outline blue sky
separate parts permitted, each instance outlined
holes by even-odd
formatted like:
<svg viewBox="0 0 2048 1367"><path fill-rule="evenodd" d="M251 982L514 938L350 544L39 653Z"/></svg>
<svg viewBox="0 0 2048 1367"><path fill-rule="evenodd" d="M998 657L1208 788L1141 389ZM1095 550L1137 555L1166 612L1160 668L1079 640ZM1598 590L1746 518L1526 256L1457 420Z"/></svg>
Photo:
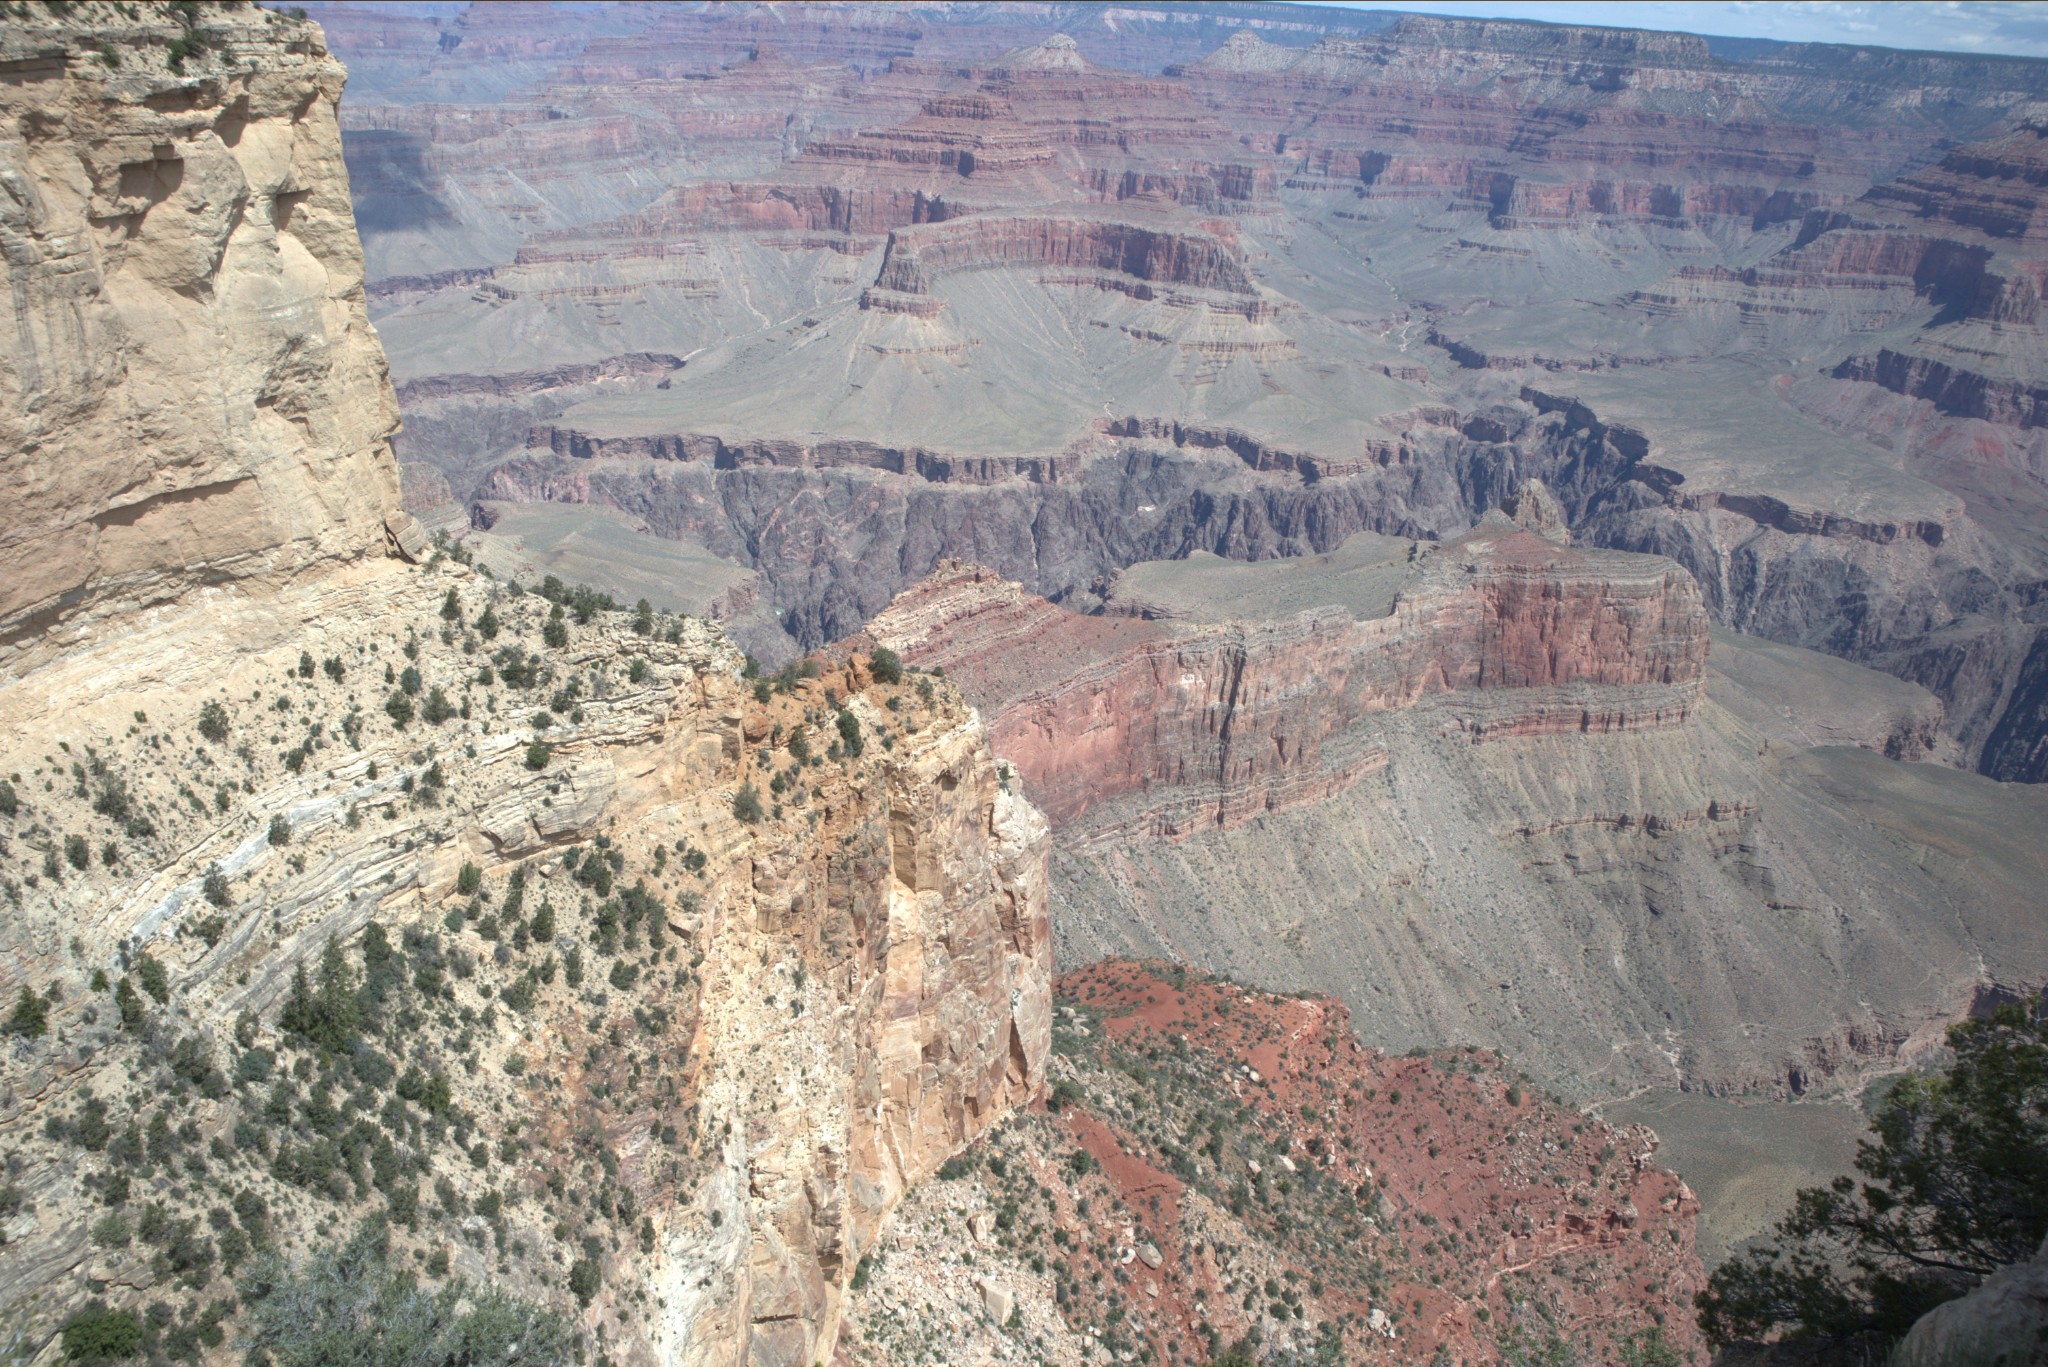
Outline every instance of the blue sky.
<svg viewBox="0 0 2048 1367"><path fill-rule="evenodd" d="M1889 4L1861 0L1637 0L1633 3L1595 3L1587 0L1419 0L1367 3L1362 0L1335 0L1350 7L1473 16L1530 19L1797 41L1870 44L1901 48L1968 52L1986 55L2048 57L2048 5L2034 0L1892 0Z"/></svg>

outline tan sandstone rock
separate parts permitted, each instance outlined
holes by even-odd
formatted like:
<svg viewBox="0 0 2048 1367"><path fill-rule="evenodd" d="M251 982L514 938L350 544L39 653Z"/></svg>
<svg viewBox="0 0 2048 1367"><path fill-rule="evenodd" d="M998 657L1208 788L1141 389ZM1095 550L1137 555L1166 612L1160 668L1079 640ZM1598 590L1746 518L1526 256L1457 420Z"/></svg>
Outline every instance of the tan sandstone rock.
<svg viewBox="0 0 2048 1367"><path fill-rule="evenodd" d="M399 493L388 441L399 421L382 351L366 316L362 268L335 112L345 76L315 25L256 8L207 10L210 50L171 70L166 55L183 30L170 13L149 5L133 20L112 4L72 6L66 16L36 5L0 29L0 61L26 75L0 85L0 229L17 324L0 344L0 449L5 449L11 502L0 528L0 668L19 670L141 608L169 603L201 586L248 582L274 588L316 569L382 551Z"/></svg>

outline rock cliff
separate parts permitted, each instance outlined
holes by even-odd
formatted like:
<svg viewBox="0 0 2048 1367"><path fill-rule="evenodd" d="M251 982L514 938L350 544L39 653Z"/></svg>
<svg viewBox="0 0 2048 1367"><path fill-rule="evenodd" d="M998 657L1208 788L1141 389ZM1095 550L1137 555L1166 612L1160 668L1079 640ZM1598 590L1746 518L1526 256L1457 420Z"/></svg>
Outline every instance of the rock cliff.
<svg viewBox="0 0 2048 1367"><path fill-rule="evenodd" d="M871 637L947 674L986 715L995 751L1055 823L1053 886L1063 963L1079 966L1102 954L1166 954L1274 986L1309 984L1343 997L1373 1037L1395 1047L1447 1039L1510 1048L1574 1092L1677 1082L1695 1091L1806 1094L1853 1086L1985 990L1986 981L2030 986L2048 967L2048 949L2025 888L2041 863L2022 840L1931 865L1917 852L2012 799L1999 784L1878 757L1937 753L1939 704L1925 691L1820 655L1727 635L1710 652L1696 583L1668 560L1562 547L1555 501L1533 490L1515 502L1526 527L1494 513L1468 536L1436 546L1361 535L1331 554L1246 565L1204 556L1127 568L1098 616L1076 615L986 571L955 565L905 593L869 625ZM1955 909L1953 924L1928 920L1931 904Z"/></svg>
<svg viewBox="0 0 2048 1367"><path fill-rule="evenodd" d="M932 679L878 681L856 657L767 684L711 625L548 584L530 594L428 540L396 506L393 393L368 322L332 113L343 75L313 26L255 9L78 5L8 25L8 270L21 316L5 408L23 500L7 524L9 661L0 692L0 990L28 1006L0 1068L0 1131L8 1142L0 1295L34 1354L79 1312L133 1318L149 1352L224 1361L276 1343L263 1281L335 1264L350 1230L369 1229L384 1261L440 1288L489 1285L562 1325L564 1351L619 1362L806 1364L832 1358L848 1283L906 1190L1043 1088L1051 993L1045 822L998 772L972 710ZM499 382L515 395L649 381L680 364L672 355L625 355L615 364Z"/></svg>
<svg viewBox="0 0 2048 1367"><path fill-rule="evenodd" d="M898 599L866 629L875 640L960 680L991 714L992 744L1017 766L1031 795L1055 821L1070 822L1099 802L1156 789L1171 790L1177 800L1149 821L1154 833L1181 833L1195 824L1225 827L1327 796L1386 760L1383 751L1326 759L1324 744L1368 714L1408 708L1427 695L1488 695L1466 723L1475 739L1560 732L1600 734L1683 724L1697 701L1707 656L1706 619L1691 579L1666 560L1570 552L1508 523L1415 554L1384 616L1362 620L1342 608L1314 609L1278 620L1173 631L1083 627L1059 609L976 567L950 566ZM1211 806L1190 801L1193 792L1214 793ZM1071 641L1095 646L1077 659Z"/></svg>
<svg viewBox="0 0 2048 1367"><path fill-rule="evenodd" d="M314 25L250 7L209 10L189 25L157 6L130 20L114 6L94 4L62 16L37 6L0 33L7 195L0 211L16 325L0 355L0 440L8 448L15 502L0 542L0 651L15 672L91 629L117 629L126 616L215 585L278 587L381 551L403 517L388 444L399 422L382 352L370 327L336 113L344 75Z"/></svg>

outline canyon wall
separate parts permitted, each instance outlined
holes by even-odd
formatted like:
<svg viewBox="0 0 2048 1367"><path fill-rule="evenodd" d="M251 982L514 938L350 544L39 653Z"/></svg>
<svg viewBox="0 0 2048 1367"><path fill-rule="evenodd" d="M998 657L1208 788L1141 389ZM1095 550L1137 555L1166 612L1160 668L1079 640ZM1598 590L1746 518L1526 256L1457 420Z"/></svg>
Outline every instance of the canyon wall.
<svg viewBox="0 0 2048 1367"><path fill-rule="evenodd" d="M189 32L171 13L149 8L139 22L97 5L65 18L41 10L11 22L0 39L9 190L1 216L17 324L0 356L0 426L16 501L0 540L0 649L16 671L84 631L114 629L125 615L221 584L279 585L383 550L402 517L388 444L399 414L369 317L335 110L345 75L313 25L250 7L209 17L203 49L171 68L169 53Z"/></svg>
<svg viewBox="0 0 2048 1367"><path fill-rule="evenodd" d="M1707 654L1706 621L1692 580L1667 560L1568 551L1510 524L1421 551L1386 617L1361 621L1339 608L1312 610L1281 620L1177 631L1124 630L1122 644L1049 681L1047 649L1077 632L1070 615L973 566L948 567L904 595L866 628L875 640L969 684L978 704L991 710L991 744L1017 767L1034 799L1056 822L1072 823L1097 803L1162 788L1177 799L1148 822L1152 834L1182 833L1196 825L1237 827L1260 813L1300 805L1346 787L1385 753L1325 758L1325 744L1369 714L1410 708L1426 695L1485 693L1495 704L1469 719L1474 739L1511 735L1600 734L1684 724L1697 700ZM1190 800L1192 793L1212 793L1209 807Z"/></svg>
<svg viewBox="0 0 2048 1367"><path fill-rule="evenodd" d="M1206 557L1136 566L1117 577L1101 616L1076 615L974 566L948 566L872 621L869 637L945 674L986 714L995 752L1055 823L1053 881L1061 962L1077 967L1105 954L1163 956L1273 984L1308 984L1339 996L1389 1048L1446 1041L1527 1049L1530 1064L1567 1091L1605 1094L1674 1083L1699 1091L1801 1095L1849 1087L1930 1041L1992 982L2025 992L2048 971L2048 947L2026 891L2042 865L2028 835L1965 834L2017 800L2014 832L2034 830L2041 804L1984 779L1882 757L1932 754L1940 704L1924 691L1827 657L1730 636L1710 650L1694 580L1670 560L1564 547L1551 500L1538 493L1441 546L1360 536L1335 553L1248 565ZM1929 841L1962 838L1953 855L1929 861Z"/></svg>

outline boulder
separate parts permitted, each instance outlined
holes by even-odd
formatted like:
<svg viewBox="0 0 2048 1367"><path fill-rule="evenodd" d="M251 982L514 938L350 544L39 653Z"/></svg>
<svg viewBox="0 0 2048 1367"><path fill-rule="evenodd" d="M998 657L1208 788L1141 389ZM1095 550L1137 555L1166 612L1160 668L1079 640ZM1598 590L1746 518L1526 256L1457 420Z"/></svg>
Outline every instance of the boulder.
<svg viewBox="0 0 2048 1367"><path fill-rule="evenodd" d="M2039 1367L2048 1364L2048 1239L2032 1260L2000 1270L1965 1296L1931 1310L1914 1325L1890 1360L1896 1367Z"/></svg>

